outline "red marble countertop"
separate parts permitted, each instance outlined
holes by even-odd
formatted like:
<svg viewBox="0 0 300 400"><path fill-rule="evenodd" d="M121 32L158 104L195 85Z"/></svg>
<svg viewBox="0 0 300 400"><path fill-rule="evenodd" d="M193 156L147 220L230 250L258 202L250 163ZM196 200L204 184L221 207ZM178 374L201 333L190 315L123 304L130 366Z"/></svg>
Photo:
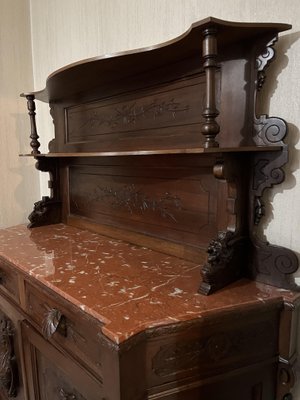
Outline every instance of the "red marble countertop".
<svg viewBox="0 0 300 400"><path fill-rule="evenodd" d="M0 230L0 256L12 263L26 275L38 280L60 295L103 323L102 333L115 342L119 343L148 328L201 318L208 313L216 313L235 308L237 303L250 305L280 297L295 298L295 293L245 280L240 281L208 297L197 293L200 281L200 265L141 247L62 224L36 228L30 230L23 225Z"/></svg>

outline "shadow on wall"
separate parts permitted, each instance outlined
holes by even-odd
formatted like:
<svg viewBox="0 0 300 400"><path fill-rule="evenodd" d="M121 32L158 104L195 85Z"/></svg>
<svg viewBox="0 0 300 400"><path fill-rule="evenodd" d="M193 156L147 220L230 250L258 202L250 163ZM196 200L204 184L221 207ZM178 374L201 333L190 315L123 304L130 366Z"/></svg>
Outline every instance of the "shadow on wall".
<svg viewBox="0 0 300 400"><path fill-rule="evenodd" d="M288 122L288 133L285 139L285 143L289 145L289 163L284 167L285 179L283 183L274 187L270 190L266 190L264 195L265 215L260 226L259 237L265 237L264 232L274 217L272 203L277 193L282 193L295 187L296 183L294 172L299 169L300 159L300 151L295 148L300 139L300 133L299 128ZM277 76L288 66L289 59L286 54L296 41L297 42L300 38L300 31L281 37L279 42L275 45L276 57L274 61L270 65L266 72L267 78L263 88L257 99L257 104L256 111L257 115L269 113L271 99L276 91L278 84ZM300 252L295 252L297 255L300 261Z"/></svg>

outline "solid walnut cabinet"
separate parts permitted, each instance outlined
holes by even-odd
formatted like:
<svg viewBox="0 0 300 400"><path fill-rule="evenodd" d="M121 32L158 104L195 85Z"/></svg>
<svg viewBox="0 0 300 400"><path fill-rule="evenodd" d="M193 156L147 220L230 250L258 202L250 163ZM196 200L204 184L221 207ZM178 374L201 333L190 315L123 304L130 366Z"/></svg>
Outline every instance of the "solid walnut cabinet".
<svg viewBox="0 0 300 400"><path fill-rule="evenodd" d="M258 226L264 214L263 192L284 179L283 166L288 162L288 148L284 141L288 125L280 118L256 114L256 99L264 84L266 68L273 58L278 33L291 27L285 24L240 24L208 18L195 24L179 38L155 47L87 60L70 65L50 75L44 91L25 93L31 125L31 157L35 157L37 170L49 173L50 195L35 203L28 229L22 225L0 231L1 358L1 397L31 400L142 400L146 399L183 400L206 399L289 400L295 379L297 310L299 298L293 276L298 267L298 259L291 250L270 244L260 238ZM41 154L35 118L35 99L48 102L55 127L55 137L49 144L49 153Z"/></svg>

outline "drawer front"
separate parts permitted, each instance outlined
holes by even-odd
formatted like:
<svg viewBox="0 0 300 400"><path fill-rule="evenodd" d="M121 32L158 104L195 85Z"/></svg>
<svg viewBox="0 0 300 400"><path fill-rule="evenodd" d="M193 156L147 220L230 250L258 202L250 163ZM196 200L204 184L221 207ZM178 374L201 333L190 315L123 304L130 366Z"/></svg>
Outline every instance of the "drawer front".
<svg viewBox="0 0 300 400"><path fill-rule="evenodd" d="M73 357L82 361L94 370L98 376L102 377L102 349L98 334L100 331L100 324L98 324L92 319L86 316L75 307L66 302L61 299L61 301L49 294L33 286L25 281L26 311L45 338L54 342L68 351Z"/></svg>
<svg viewBox="0 0 300 400"><path fill-rule="evenodd" d="M91 375L80 365L61 353L50 343L42 338L27 322L22 322L22 335L24 342L25 362L28 373L28 387L31 399L48 400L104 400L104 388L102 382Z"/></svg>
<svg viewBox="0 0 300 400"><path fill-rule="evenodd" d="M197 379L204 379L250 365L258 364L276 357L278 353L278 343L279 309L275 308L267 313L237 313L221 322L217 320L202 324L197 327L181 333L177 332L150 340L147 345L147 353L151 361L148 365L147 376L150 387L165 384L172 384L174 380Z"/></svg>
<svg viewBox="0 0 300 400"><path fill-rule="evenodd" d="M5 260L0 259L0 291L2 291L16 302L18 303L20 302L19 291L18 275L16 271L14 271L10 265L4 261Z"/></svg>

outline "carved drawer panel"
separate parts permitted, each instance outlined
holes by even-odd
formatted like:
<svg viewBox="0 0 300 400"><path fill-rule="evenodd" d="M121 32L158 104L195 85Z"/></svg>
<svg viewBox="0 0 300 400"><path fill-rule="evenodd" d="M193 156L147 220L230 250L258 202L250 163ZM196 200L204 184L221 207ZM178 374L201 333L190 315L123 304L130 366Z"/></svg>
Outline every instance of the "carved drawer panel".
<svg viewBox="0 0 300 400"><path fill-rule="evenodd" d="M38 327L45 339L53 341L64 348L74 357L80 360L90 367L96 372L98 376L102 376L102 351L100 342L97 334L100 330L99 324L90 318L84 316L79 310L62 300L61 301L47 293L25 282L26 311L33 321Z"/></svg>
<svg viewBox="0 0 300 400"><path fill-rule="evenodd" d="M252 365L258 364L266 360L273 360L278 354L278 337L279 311L278 307L270 311L259 314L258 310L256 314L238 313L230 317L215 320L208 323L203 323L196 327L187 329L183 332L176 332L152 339L149 343L147 351L152 362L148 364L147 375L151 386L171 383L175 380L183 382L187 379L208 379L212 376L225 373Z"/></svg>
<svg viewBox="0 0 300 400"><path fill-rule="evenodd" d="M7 295L11 298L18 303L19 303L20 299L19 298L19 291L18 276L17 272L12 269L9 264L4 261L0 258L0 291L4 292Z"/></svg>
<svg viewBox="0 0 300 400"><path fill-rule="evenodd" d="M30 372L29 389L31 399L48 400L100 400L104 399L104 391L102 382L96 379L82 368L81 366L65 356L44 339L31 327L29 323L22 322L22 335L24 340L25 356L25 362L27 367Z"/></svg>

